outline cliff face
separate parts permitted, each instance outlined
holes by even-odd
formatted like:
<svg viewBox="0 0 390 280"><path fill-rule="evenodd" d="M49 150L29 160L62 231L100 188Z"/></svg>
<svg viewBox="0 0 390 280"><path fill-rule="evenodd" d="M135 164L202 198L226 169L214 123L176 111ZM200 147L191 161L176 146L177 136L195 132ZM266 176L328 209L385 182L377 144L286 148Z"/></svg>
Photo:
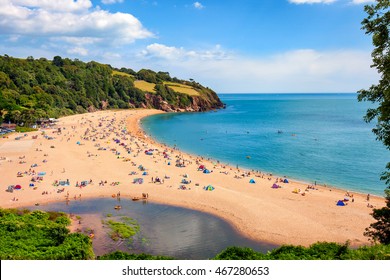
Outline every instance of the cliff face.
<svg viewBox="0 0 390 280"><path fill-rule="evenodd" d="M219 109L224 108L224 105L215 93L212 99L207 96L193 96L189 99L192 101L188 105L184 106L177 104L170 104L159 95L148 93L145 95L146 99L146 103L142 105L145 108L153 108L161 110L168 112L201 112Z"/></svg>

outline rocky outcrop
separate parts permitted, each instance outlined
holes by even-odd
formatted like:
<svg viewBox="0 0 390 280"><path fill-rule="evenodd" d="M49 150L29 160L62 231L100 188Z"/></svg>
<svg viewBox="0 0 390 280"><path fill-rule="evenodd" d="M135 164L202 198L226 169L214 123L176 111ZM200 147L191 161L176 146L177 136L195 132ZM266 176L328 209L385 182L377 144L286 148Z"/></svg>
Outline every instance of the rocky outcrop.
<svg viewBox="0 0 390 280"><path fill-rule="evenodd" d="M166 112L201 112L219 109L224 108L225 105L221 102L216 94L214 98L208 98L208 96L201 96L203 95L195 96L191 96L191 104L186 106L181 106L170 104L159 95L148 93L145 95L147 102L146 107L154 108L157 109L162 110Z"/></svg>

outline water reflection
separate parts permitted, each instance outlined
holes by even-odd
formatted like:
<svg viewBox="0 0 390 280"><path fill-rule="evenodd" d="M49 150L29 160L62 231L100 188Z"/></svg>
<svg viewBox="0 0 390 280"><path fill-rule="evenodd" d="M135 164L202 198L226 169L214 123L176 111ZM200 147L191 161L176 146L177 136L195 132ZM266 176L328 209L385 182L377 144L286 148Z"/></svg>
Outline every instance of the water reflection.
<svg viewBox="0 0 390 280"><path fill-rule="evenodd" d="M250 247L258 251L265 252L275 247L274 245L252 241L240 235L226 222L214 216L200 212L183 208L131 200L122 198L121 200L111 199L95 199L70 201L66 203L55 203L37 206L33 208L49 211L61 211L80 216L82 221L78 228L83 230L90 229L94 231L93 247L96 255L100 255L117 250L121 250L129 252L143 252L152 254L170 256L180 259L206 259L211 258L228 246L237 246ZM140 232L134 237L132 242L124 241L113 241L108 235L108 227L101 222L107 219L119 219L123 216L131 217L139 222ZM113 208L118 205L122 206L118 211Z"/></svg>

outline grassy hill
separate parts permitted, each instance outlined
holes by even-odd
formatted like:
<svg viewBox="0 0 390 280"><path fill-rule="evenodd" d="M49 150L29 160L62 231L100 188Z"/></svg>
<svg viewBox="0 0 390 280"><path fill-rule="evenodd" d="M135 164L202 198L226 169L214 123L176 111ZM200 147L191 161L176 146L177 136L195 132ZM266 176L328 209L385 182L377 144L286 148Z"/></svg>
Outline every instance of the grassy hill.
<svg viewBox="0 0 390 280"><path fill-rule="evenodd" d="M151 83L143 80L137 80L135 81L134 82L134 86L139 89L146 92L156 93L155 87L156 85L155 83Z"/></svg>
<svg viewBox="0 0 390 280"><path fill-rule="evenodd" d="M31 56L26 59L15 58L5 55L0 57L0 123L4 121L27 125L33 124L38 118L58 117L78 113L109 109L148 108L154 108L169 111L202 111L213 110L224 106L214 91L192 80L188 81L170 77L168 72L157 72L147 69L142 69L137 72L128 68L122 68L118 69L106 64L102 64L94 61L88 62L55 56L51 61L45 58L35 59Z"/></svg>

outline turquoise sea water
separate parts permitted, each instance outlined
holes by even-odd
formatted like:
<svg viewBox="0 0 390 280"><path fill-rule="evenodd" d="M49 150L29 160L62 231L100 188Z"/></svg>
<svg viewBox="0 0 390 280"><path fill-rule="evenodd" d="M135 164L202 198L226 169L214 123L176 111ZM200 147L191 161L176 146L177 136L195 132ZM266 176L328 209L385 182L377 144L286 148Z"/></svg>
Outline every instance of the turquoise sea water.
<svg viewBox="0 0 390 280"><path fill-rule="evenodd" d="M227 105L227 109L203 113L176 113L151 116L141 121L145 131L157 140L170 146L175 146L184 151L218 160L236 166L257 170L308 182L329 185L348 190L381 195L386 186L379 178L389 160L389 151L385 149L382 143L376 140L371 130L375 125L364 123L363 116L371 104L358 102L355 94L219 94L220 98Z"/></svg>

